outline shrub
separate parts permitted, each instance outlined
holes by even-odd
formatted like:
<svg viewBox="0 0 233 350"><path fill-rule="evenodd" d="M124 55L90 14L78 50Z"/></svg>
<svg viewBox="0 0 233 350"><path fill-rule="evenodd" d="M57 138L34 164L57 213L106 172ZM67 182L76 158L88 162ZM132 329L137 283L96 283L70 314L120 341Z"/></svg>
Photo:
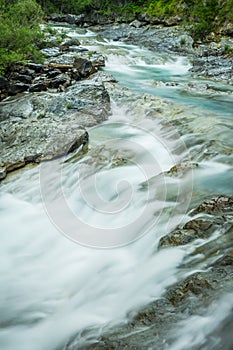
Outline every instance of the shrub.
<svg viewBox="0 0 233 350"><path fill-rule="evenodd" d="M5 68L15 61L23 61L29 59L37 61L41 61L42 56L36 46L36 45L41 39L42 35L39 26L39 24L42 20L43 13L39 5L33 0L20 0L16 2L9 2L2 0L0 0L0 71L2 75Z"/></svg>

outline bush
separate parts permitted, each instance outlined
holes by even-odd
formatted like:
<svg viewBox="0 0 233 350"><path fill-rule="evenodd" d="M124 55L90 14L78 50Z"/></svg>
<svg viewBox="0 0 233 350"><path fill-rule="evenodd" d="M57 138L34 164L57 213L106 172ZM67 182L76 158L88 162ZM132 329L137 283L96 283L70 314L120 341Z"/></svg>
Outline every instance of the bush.
<svg viewBox="0 0 233 350"><path fill-rule="evenodd" d="M42 36L39 25L42 20L43 13L40 6L33 0L21 0L16 2L0 0L0 33L1 31L0 40L0 74L2 75L5 69L13 62L22 61L29 59L36 61L41 61L42 57L36 45L40 41Z"/></svg>

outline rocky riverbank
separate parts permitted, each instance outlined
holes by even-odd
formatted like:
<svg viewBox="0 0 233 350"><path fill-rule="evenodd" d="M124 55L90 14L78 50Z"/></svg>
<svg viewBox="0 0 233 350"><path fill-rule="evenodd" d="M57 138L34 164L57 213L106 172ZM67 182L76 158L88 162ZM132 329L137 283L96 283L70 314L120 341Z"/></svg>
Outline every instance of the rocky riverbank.
<svg viewBox="0 0 233 350"><path fill-rule="evenodd" d="M90 345L80 346L82 340L80 335L65 346L66 350L89 349L97 350L104 349L132 349L136 350L161 349L182 348L183 335L190 337L190 348L197 350L202 348L211 349L218 349L231 350L232 338L230 329L232 324L232 303L228 302L232 292L233 262L233 252L232 248L233 238L233 223L232 219L233 209L233 196L218 196L203 202L189 214L195 218L185 224L186 229L182 231L182 240L180 232L175 231L161 239L159 249L164 248L168 249L175 244L176 246L186 244L192 240L203 240L199 246L184 262L182 268L186 268L186 277L174 284L165 291L162 297L152 302L144 308L132 312L127 323L109 328L100 328L98 339L93 339L92 330L88 330L90 334L89 341ZM213 324L206 339L204 335L200 343L201 325L205 319L215 313L221 313L218 308L221 304L223 309L222 322L218 324ZM190 326L186 322L187 318L193 318L195 325L199 318L200 328L193 328L192 333L187 333ZM205 261L205 269L192 273L193 265L198 266L198 261ZM215 239L208 241L207 236L215 234ZM202 220L198 215L203 216Z"/></svg>
<svg viewBox="0 0 233 350"><path fill-rule="evenodd" d="M112 77L97 71L105 64L104 57L94 52L90 53L87 49L82 48L78 40L66 37L61 43L52 36L47 47L41 50L47 58L44 64L29 63L25 65L15 64L7 71L5 77L0 79L0 94L2 101L0 105L0 127L1 141L0 179L4 179L8 173L31 163L37 163L57 157L78 149L88 143L88 134L85 128L95 125L107 119L110 112L110 97L104 86L104 81L115 81Z"/></svg>
<svg viewBox="0 0 233 350"><path fill-rule="evenodd" d="M199 77L210 78L214 80L222 81L233 86L233 40L232 36L223 36L219 39L214 37L209 43L194 43L193 39L185 28L180 26L176 26L168 27L160 25L149 25L139 21L135 21L129 24L123 23L124 24L105 25L103 30L103 26L94 26L90 28L99 33L104 37L111 40L122 40L126 43L146 47L153 51L164 53L171 53L188 57L192 65L190 71L194 77Z"/></svg>
<svg viewBox="0 0 233 350"><path fill-rule="evenodd" d="M114 78L99 75L98 81L90 79L105 63L104 57L95 52L90 52L80 44L79 40L67 37L57 40L54 34L48 37L41 52L46 56L45 64L28 63L27 65L16 64L7 71L5 77L0 79L0 96L2 100L0 114L2 137L1 135L2 151L0 178L4 178L7 173L33 161L38 162L47 157L45 150L53 135L60 135L62 127L55 124L62 121L65 132L70 128L75 132L81 133L84 127L93 125L105 119L110 111L109 96L103 84L104 80L114 81ZM166 52L189 57L192 66L190 70L194 76L210 78L233 85L233 39L229 37L223 37L219 42L201 43L195 46L192 38L182 27L176 26L165 27L160 25L152 25L145 21L134 20L130 25L125 23L106 25L94 25L97 21L90 21L91 29L104 38L111 40L122 40L127 43L140 45L162 53ZM68 15L59 19L71 23L84 24L81 19ZM203 90L211 92L211 88L207 86L185 86L186 90L193 89L199 92ZM82 142L78 142L75 137L73 141L69 138L67 145L75 144L79 147ZM8 96L17 96L17 100L3 100ZM102 96L101 101L95 95ZM28 92L31 94L19 96ZM43 131L39 133L41 127Z"/></svg>
<svg viewBox="0 0 233 350"><path fill-rule="evenodd" d="M204 77L222 81L233 85L233 27L231 23L225 23L217 35L211 33L206 42L195 42L187 28L180 24L182 19L178 17L164 18L152 18L146 15L139 15L130 22L120 18L95 14L77 16L76 15L52 15L49 19L53 21L72 24L86 28L89 27L94 31L98 32L105 38L113 40L122 40L128 43L146 47L152 50L163 52L169 52L190 57L192 67L190 70L194 76L200 77Z"/></svg>
<svg viewBox="0 0 233 350"><path fill-rule="evenodd" d="M197 170L199 163L216 157L227 164L232 153L228 135L222 135L223 126L227 130L230 125L223 124L213 112L211 119L207 119L208 111L200 111L197 106L189 113L190 106L182 106L151 95L139 95L115 84L114 78L98 70L104 63L104 58L97 53L91 53L82 47L78 41L71 39L44 49L47 60L44 65L29 64L25 66L16 65L1 82L6 90L2 90L3 99L0 105L1 163L0 178L4 178L9 172L29 164L52 159L79 149L88 144L88 133L86 129L107 119L111 112L110 98L117 105L124 107L128 117L136 125L143 125L145 119L158 121L157 127L164 129L164 135L174 137L174 129L185 140L189 153L185 163L168 169L162 176L175 177L183 176L187 169ZM128 322L108 329L109 325L98 330L99 337L94 337L91 329L85 329L85 342L88 338L90 343L82 347L82 333L67 342L63 349L69 350L86 349L169 349L177 339L182 341L182 335L177 336L178 330L183 327L187 318L193 317L201 319L218 310L218 305L229 304L229 308L225 312L227 316L221 324L213 325L207 339L203 339L202 346L208 349L230 349L232 337L225 325L232 324L231 307L226 294L232 292L233 263L232 256L233 233L232 228L233 198L229 195L206 194L203 189L201 194L196 191L186 221L161 238L154 252L184 246L189 249L191 243L199 242L195 249L188 255L180 268L186 271L182 278L167 289L160 298L143 307L133 311L128 317ZM226 39L222 39L222 44L204 44L194 48L192 38L179 27L167 28L134 22L129 25L123 24L101 27L91 27L102 36L114 40L124 40L128 43L137 44L162 52L169 52L188 56L193 64L192 71L199 76L209 77L232 84L232 72L229 67L232 63L232 57L225 51ZM116 165L124 161L124 157L118 157ZM199 90L198 86L188 86L184 88ZM199 69L204 69L209 64L208 72L202 73ZM190 342L192 349L200 349L200 342L196 347ZM219 61L219 68L215 67ZM202 202L203 195L206 199Z"/></svg>

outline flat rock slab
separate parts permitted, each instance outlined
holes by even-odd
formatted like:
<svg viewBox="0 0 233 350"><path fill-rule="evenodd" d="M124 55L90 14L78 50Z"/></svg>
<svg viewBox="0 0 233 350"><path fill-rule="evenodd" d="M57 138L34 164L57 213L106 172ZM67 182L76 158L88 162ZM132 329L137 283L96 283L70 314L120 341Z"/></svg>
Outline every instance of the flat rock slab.
<svg viewBox="0 0 233 350"><path fill-rule="evenodd" d="M27 164L39 162L42 160L49 160L61 156L77 149L88 142L88 134L85 127L93 126L107 119L110 111L110 101L109 96L103 84L91 80L79 83L69 89L64 93L54 93L44 92L36 94L29 94L23 95L16 99L8 100L0 103L0 148L1 152L0 163L0 179L6 178L7 173L11 171L22 167Z"/></svg>

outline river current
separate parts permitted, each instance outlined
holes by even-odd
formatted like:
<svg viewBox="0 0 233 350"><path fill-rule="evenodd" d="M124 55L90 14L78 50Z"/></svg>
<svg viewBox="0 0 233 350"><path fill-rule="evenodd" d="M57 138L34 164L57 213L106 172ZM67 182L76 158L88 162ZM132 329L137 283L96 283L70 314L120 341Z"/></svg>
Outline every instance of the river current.
<svg viewBox="0 0 233 350"><path fill-rule="evenodd" d="M63 349L72 337L79 334L79 347L96 338L102 328L125 322L131 313L162 295L168 286L195 271L205 269L205 260L192 268L178 268L189 254L204 242L197 240L185 246L158 250L159 238L187 219L187 212L198 203L198 198L204 199L211 194L232 194L232 120L232 88L222 83L192 77L189 71L190 63L186 57L158 53L136 46L114 41L102 40L90 31L84 33L72 27L64 27L71 37L78 37L83 47L102 53L106 59L104 71L113 75L119 81L119 91L139 96L147 104L149 95L165 98L188 111L186 123L190 122L189 133L185 134L186 125L166 126L159 120L137 114L137 99L126 106L114 92L112 99L112 114L108 121L88 130L90 139L89 152L70 156L11 174L1 185L0 195L1 244L0 321L0 348L4 350L50 350ZM218 307L212 308L205 317L188 317L183 321L171 350L190 349L194 346L202 344L205 338L230 311L233 305L232 295L221 295ZM181 177L167 177L163 175L176 165L182 162L198 162L199 166ZM206 141L216 143L218 152L209 152ZM204 90L192 87L206 85L210 88ZM200 129L206 127L206 134L200 134ZM193 119L192 114L194 110L197 118ZM193 156L198 148L197 157Z"/></svg>

